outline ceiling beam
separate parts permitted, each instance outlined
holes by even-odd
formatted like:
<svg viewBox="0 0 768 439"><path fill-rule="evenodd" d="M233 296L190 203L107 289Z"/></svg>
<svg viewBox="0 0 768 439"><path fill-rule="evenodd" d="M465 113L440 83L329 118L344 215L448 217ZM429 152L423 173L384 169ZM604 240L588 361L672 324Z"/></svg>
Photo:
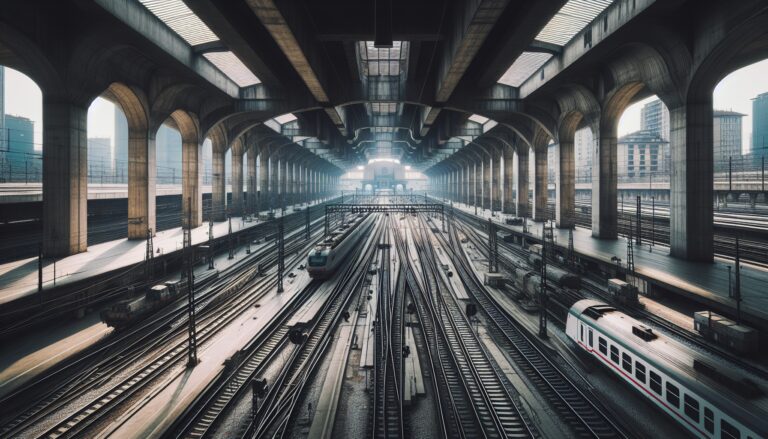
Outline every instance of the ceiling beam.
<svg viewBox="0 0 768 439"><path fill-rule="evenodd" d="M311 63L307 54L308 48L304 48L286 19L273 0L247 0L248 5L273 38L314 97L320 104L333 123L344 137L347 133L344 118L337 108L330 104L330 98L320 79L318 68Z"/></svg>
<svg viewBox="0 0 768 439"><path fill-rule="evenodd" d="M451 96L489 34L508 5L509 0L481 0L476 2L456 2L458 9L454 11L450 36L444 45L443 53L438 65L437 76L437 83L435 99L438 104L447 102ZM425 136L441 110L439 106L428 107L422 118L422 125L420 131L421 136Z"/></svg>

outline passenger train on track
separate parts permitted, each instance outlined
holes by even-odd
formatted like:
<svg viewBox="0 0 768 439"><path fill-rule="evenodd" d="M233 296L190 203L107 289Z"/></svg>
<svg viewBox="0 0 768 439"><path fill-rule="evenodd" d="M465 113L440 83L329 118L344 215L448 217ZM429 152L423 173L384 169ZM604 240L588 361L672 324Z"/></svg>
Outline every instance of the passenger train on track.
<svg viewBox="0 0 768 439"><path fill-rule="evenodd" d="M311 249L308 255L307 266L307 271L310 277L316 279L326 279L332 276L338 267L347 257L352 249L357 245L361 238L367 235L373 223L373 216L366 214L358 214L342 226L330 233L322 242Z"/></svg>
<svg viewBox="0 0 768 439"><path fill-rule="evenodd" d="M594 300L580 300L571 307L566 321L566 333L578 349L583 351L614 373L696 437L720 439L756 439L768 436L768 399L764 387L748 377L746 373L715 362L715 359L677 341L657 333L636 320L608 305Z"/></svg>

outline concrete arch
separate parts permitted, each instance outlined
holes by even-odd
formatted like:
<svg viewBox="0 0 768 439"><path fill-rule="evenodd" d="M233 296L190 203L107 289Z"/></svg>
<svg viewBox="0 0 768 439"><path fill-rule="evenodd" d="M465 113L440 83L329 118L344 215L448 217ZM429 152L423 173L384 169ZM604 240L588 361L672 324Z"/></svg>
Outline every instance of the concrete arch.
<svg viewBox="0 0 768 439"><path fill-rule="evenodd" d="M717 43L700 51L695 54L700 61L692 70L688 92L685 97L687 102L697 102L702 97L711 97L712 92L717 84L732 72L761 60L768 58L768 7L764 7L760 13L752 15L742 22L737 24L733 28L720 30L726 33ZM700 53L707 49L709 53Z"/></svg>
<svg viewBox="0 0 768 439"><path fill-rule="evenodd" d="M0 22L0 65L7 66L24 74L34 81L43 93L43 96L52 95L63 88L62 76L50 61L50 57L45 53L41 47L11 25L5 22Z"/></svg>

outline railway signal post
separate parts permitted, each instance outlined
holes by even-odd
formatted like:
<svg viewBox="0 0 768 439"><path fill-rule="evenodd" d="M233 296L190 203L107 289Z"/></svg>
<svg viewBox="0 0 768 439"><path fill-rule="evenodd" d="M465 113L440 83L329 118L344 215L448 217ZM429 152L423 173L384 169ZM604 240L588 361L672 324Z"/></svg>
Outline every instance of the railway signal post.
<svg viewBox="0 0 768 439"><path fill-rule="evenodd" d="M547 338L547 298L547 271L546 264L547 246L545 232L546 225L542 229L542 251L540 269L540 277L539 306L539 336L542 338Z"/></svg>
<svg viewBox="0 0 768 439"><path fill-rule="evenodd" d="M194 282L193 267L194 251L191 241L191 226L192 222L191 205L191 198L188 198L188 204L187 220L184 229L183 245L185 257L185 266L186 284L188 299L188 322L189 326L188 347L188 358L187 367L194 367L197 363L196 316L196 306L194 294Z"/></svg>

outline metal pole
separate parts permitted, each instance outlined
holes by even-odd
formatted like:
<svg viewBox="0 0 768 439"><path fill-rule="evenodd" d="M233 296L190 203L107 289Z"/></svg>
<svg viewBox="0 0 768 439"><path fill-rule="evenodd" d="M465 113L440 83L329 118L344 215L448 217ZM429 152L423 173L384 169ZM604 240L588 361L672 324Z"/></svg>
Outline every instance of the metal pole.
<svg viewBox="0 0 768 439"><path fill-rule="evenodd" d="M742 298L741 297L740 267L739 238L737 234L735 241L735 275L734 298L735 302L736 300L737 314L737 323L740 323L741 317L740 306Z"/></svg>
<svg viewBox="0 0 768 439"><path fill-rule="evenodd" d="M43 250L42 241L39 245L38 264L38 292L42 292L43 286Z"/></svg>
<svg viewBox="0 0 768 439"><path fill-rule="evenodd" d="M641 222L642 218L641 213L641 196L637 194L636 201L637 204L636 209L636 220L637 228L636 239L635 243L640 246L642 242L641 235L642 231L641 226Z"/></svg>
<svg viewBox="0 0 768 439"><path fill-rule="evenodd" d="M542 228L542 250L540 270L540 290L538 295L539 303L539 336L542 338L547 338L547 273L546 262L547 246L545 232L545 225Z"/></svg>
<svg viewBox="0 0 768 439"><path fill-rule="evenodd" d="M192 367L197 364L196 335L196 306L194 294L193 253L194 252L191 241L191 196L188 199L188 215L184 238L186 262L186 269L188 304L188 329L189 333L188 340L188 367Z"/></svg>
<svg viewBox="0 0 768 439"><path fill-rule="evenodd" d="M732 158L733 157L729 156L729 169L728 174L729 188L729 192L733 191L732 190Z"/></svg>
<svg viewBox="0 0 768 439"><path fill-rule="evenodd" d="M655 245L655 198L656 197L652 196L652 211L651 232L651 246Z"/></svg>

